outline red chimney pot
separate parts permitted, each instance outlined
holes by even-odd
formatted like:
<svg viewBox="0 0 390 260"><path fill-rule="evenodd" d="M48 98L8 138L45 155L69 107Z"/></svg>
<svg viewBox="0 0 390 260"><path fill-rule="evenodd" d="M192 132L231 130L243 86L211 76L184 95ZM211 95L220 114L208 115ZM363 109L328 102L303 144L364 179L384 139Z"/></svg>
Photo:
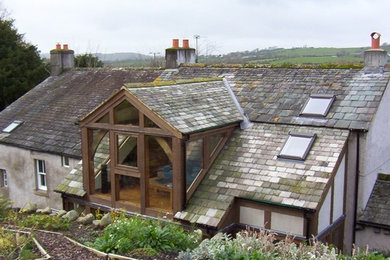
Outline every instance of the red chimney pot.
<svg viewBox="0 0 390 260"><path fill-rule="evenodd" d="M68 44L63 44L63 50L68 50Z"/></svg>
<svg viewBox="0 0 390 260"><path fill-rule="evenodd" d="M61 50L61 44L57 43L56 46L56 50Z"/></svg>
<svg viewBox="0 0 390 260"><path fill-rule="evenodd" d="M370 35L372 39L371 42L371 49L380 49L380 38L381 34L377 32L374 32Z"/></svg>
<svg viewBox="0 0 390 260"><path fill-rule="evenodd" d="M173 39L172 43L173 41L173 43L172 47L175 48L179 48L179 39Z"/></svg>
<svg viewBox="0 0 390 260"><path fill-rule="evenodd" d="M183 39L183 48L189 48L189 40L187 39Z"/></svg>

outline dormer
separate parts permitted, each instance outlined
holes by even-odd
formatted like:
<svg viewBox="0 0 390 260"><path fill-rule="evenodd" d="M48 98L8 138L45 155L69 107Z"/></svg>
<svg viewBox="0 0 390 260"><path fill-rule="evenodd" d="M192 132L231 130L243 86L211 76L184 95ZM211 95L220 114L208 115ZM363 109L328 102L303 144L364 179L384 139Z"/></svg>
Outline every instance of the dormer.
<svg viewBox="0 0 390 260"><path fill-rule="evenodd" d="M83 183L90 202L109 206L115 208L123 208L133 212L156 216L162 212L170 215L182 209L197 187L234 129L238 127L242 119L222 81L213 79L208 81L196 82L155 82L151 84L128 84L80 121L82 136L83 166Z"/></svg>

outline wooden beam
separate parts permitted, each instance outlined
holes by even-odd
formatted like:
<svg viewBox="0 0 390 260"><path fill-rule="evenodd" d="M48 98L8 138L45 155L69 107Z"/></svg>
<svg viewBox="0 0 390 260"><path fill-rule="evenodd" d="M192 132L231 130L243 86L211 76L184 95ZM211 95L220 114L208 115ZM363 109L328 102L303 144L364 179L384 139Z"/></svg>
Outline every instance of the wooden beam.
<svg viewBox="0 0 390 260"><path fill-rule="evenodd" d="M147 179L145 175L145 163L144 165L145 159L145 135L141 133L138 137L137 148L137 162L138 168L141 174L140 177L140 189L141 195L140 193L141 203L141 214L145 214L145 209L147 205L146 197L147 191L147 187L146 183Z"/></svg>
<svg viewBox="0 0 390 260"><path fill-rule="evenodd" d="M177 138L173 138L172 142L173 152L173 161L172 165L173 171L173 215L177 212L183 210L185 204L186 198L186 193L185 162L184 143L181 139Z"/></svg>
<svg viewBox="0 0 390 260"><path fill-rule="evenodd" d="M172 150L170 146L164 138L160 137L156 137L154 136L155 139L164 151L168 158L171 163L172 163Z"/></svg>

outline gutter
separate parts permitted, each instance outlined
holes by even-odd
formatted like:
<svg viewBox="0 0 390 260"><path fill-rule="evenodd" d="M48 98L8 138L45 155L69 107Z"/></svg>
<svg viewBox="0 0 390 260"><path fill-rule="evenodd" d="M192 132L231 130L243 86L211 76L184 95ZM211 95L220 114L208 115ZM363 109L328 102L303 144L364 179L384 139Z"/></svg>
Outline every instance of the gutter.
<svg viewBox="0 0 390 260"><path fill-rule="evenodd" d="M356 242L356 233L357 215L358 199L359 181L359 177L360 169L359 171L360 163L360 136L358 131L357 130L356 151L357 156L356 161L356 169L355 188L355 198L354 207L354 211L353 226L352 243L355 244Z"/></svg>

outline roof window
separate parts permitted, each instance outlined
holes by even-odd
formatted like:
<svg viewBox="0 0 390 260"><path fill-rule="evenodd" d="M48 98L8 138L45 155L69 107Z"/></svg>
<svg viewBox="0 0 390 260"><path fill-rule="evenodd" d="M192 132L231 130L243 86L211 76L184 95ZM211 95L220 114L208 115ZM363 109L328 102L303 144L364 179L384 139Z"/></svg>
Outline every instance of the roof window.
<svg viewBox="0 0 390 260"><path fill-rule="evenodd" d="M12 123L2 130L3 132L8 133L12 132L15 129L20 125L24 122L23 121L17 120L13 121Z"/></svg>
<svg viewBox="0 0 390 260"><path fill-rule="evenodd" d="M290 132L288 137L278 157L283 158L289 159L304 160L309 152L316 137L316 134L310 133L294 133Z"/></svg>
<svg viewBox="0 0 390 260"><path fill-rule="evenodd" d="M330 95L312 94L309 99L306 103L301 113L301 115L308 116L326 116L332 104L335 99L335 95Z"/></svg>

